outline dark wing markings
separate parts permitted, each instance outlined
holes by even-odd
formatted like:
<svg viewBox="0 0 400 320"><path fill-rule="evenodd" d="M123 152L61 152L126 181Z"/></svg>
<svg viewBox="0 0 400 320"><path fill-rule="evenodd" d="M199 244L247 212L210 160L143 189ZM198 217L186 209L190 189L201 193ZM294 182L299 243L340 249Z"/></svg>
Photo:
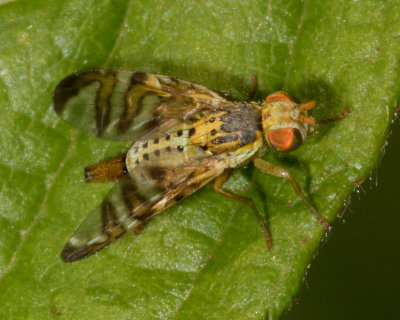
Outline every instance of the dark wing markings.
<svg viewBox="0 0 400 320"><path fill-rule="evenodd" d="M138 72L110 70L89 70L77 72L68 76L59 83L54 92L53 99L54 109L61 118L84 131L105 139L116 140L132 140L140 134L150 131L155 127L164 126L167 122L169 127L173 126L170 119L178 119L187 121L196 120L197 114L203 110L214 108L210 103L216 104L227 101L214 92L200 85L163 76Z"/></svg>

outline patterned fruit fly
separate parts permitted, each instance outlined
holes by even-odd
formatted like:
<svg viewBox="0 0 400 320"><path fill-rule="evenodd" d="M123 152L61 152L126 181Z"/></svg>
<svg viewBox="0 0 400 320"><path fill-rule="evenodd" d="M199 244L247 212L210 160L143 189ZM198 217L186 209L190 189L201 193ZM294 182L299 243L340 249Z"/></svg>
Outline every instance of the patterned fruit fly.
<svg viewBox="0 0 400 320"><path fill-rule="evenodd" d="M222 189L232 169L245 164L252 160L256 168L267 174L289 180L298 196L302 199L325 229L330 226L304 196L298 184L286 170L260 159L264 147L282 152L289 152L299 147L316 125L316 121L306 113L315 105L314 101L301 104L296 103L284 92L271 93L263 103L229 101L219 94L200 85L164 76L138 72L107 70L91 70L74 73L62 80L57 86L54 93L54 108L61 118L82 130L104 139L135 141L126 153L85 168L86 182L119 181L109 192L99 207L93 210L78 228L63 249L61 256L64 261L69 262L87 257L108 245L128 231L141 229L149 219L214 180L214 190L228 197L248 204L259 221L268 249L273 246L265 222L251 199Z"/></svg>

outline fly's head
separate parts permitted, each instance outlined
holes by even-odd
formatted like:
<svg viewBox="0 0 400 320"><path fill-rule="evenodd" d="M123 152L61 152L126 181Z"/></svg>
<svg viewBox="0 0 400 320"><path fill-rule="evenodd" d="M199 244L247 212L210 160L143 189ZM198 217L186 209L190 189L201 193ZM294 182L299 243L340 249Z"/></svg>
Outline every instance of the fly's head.
<svg viewBox="0 0 400 320"><path fill-rule="evenodd" d="M316 124L315 120L311 117L307 116L307 110L313 108L316 102L312 101L302 104L296 104L285 92L277 92L268 96L263 103L262 108L262 124L264 137L268 144L276 150L283 152L289 152L296 149L305 141L308 134L313 131Z"/></svg>

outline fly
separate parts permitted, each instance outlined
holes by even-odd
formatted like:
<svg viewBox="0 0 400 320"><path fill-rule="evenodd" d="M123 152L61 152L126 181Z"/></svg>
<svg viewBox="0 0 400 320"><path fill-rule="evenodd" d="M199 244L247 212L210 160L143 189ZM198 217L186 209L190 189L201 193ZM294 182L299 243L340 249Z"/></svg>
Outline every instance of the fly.
<svg viewBox="0 0 400 320"><path fill-rule="evenodd" d="M85 258L102 249L130 230L140 230L152 217L190 195L214 179L214 190L230 198L247 204L255 214L263 232L267 248L272 248L272 241L263 218L251 199L223 189L232 169L253 161L256 168L267 174L289 180L298 196L303 200L317 220L327 230L329 225L302 193L301 188L288 171L262 159L260 155L266 145L270 151L289 152L298 148L318 124L307 112L316 105L314 101L301 104L295 102L284 92L271 93L263 102L232 102L215 92L203 86L170 77L140 72L105 70L91 70L74 73L62 80L57 86L54 93L54 108L61 118L82 130L103 139L135 141L126 153L85 168L86 182L118 181L108 193L100 206L93 210L81 224L65 246L61 254L63 261L70 262ZM326 120L324 123L343 117L348 111L335 118Z"/></svg>

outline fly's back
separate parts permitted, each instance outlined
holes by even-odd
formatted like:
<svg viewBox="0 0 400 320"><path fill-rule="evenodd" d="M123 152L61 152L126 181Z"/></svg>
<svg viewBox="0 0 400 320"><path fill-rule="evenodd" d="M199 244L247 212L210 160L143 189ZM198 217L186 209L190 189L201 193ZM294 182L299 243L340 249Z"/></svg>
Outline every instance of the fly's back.
<svg viewBox="0 0 400 320"><path fill-rule="evenodd" d="M260 139L261 135L261 115L251 104L242 103L233 105L227 104L225 107L215 110L208 115L195 122L190 132L190 141L213 154L219 154L230 151L234 151L246 145L252 144L256 139Z"/></svg>

